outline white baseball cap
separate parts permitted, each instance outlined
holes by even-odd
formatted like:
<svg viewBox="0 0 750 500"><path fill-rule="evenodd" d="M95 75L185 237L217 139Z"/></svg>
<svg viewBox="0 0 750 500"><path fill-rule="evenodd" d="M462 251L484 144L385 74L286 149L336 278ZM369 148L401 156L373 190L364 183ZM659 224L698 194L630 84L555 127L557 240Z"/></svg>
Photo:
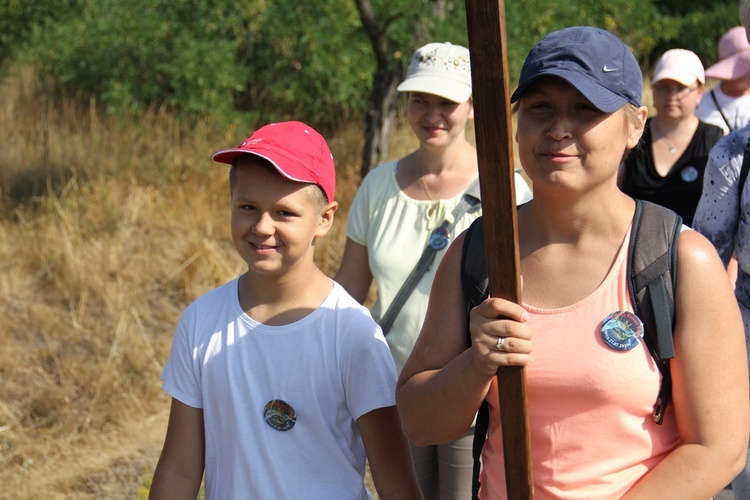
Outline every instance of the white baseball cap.
<svg viewBox="0 0 750 500"><path fill-rule="evenodd" d="M401 92L421 92L437 95L458 103L466 102L472 95L472 86L469 50L462 46L446 42L442 43L429 43L416 50L412 57L405 80L396 89Z"/></svg>
<svg viewBox="0 0 750 500"><path fill-rule="evenodd" d="M704 68L700 59L694 52L686 49L672 49L665 52L658 61L654 70L652 81L652 85L662 80L674 80L685 86L692 86L697 80L701 84L705 84L705 77Z"/></svg>

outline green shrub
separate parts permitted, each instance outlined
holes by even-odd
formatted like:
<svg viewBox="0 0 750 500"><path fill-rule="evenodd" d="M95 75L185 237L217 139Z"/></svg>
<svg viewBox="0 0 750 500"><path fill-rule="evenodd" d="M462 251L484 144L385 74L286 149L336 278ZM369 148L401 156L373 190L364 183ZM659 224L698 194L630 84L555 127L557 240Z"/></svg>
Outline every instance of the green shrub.
<svg viewBox="0 0 750 500"><path fill-rule="evenodd" d="M77 92L93 94L111 113L138 112L148 108L165 108L193 121L211 114L216 119L245 124L292 118L303 119L326 131L361 117L365 111L376 65L370 40L362 26L354 0L334 0L303 2L295 0L256 0L248 3L231 0L50 0L41 3L12 0L0 8L0 60L28 45L25 56L55 80ZM688 8L680 1L632 0L580 0L565 2L529 0L506 3L509 72L513 87L528 49L547 33L570 25L597 25L621 35L647 69L665 49L682 46L695 51L707 65L715 60L717 38L738 21L736 0L696 0ZM387 41L390 55L405 64L420 40L447 40L467 45L465 3L457 0L370 0Z"/></svg>

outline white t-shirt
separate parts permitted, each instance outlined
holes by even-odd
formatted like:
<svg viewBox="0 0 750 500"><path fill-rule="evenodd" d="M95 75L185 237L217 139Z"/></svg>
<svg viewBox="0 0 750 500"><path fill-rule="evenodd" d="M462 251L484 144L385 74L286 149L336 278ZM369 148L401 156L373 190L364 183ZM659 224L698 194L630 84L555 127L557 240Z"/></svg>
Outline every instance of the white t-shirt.
<svg viewBox="0 0 750 500"><path fill-rule="evenodd" d="M380 319L392 302L404 282L418 262L433 230L440 226L446 218L451 218L451 212L461 200L462 193L450 199L436 200L416 200L409 197L399 188L395 175L396 161L375 168L365 177L354 199L347 218L346 234L352 241L367 247L370 270L377 287L377 299L373 309L373 317ZM434 264L427 270L402 308L386 337L399 373L402 369L420 332L427 308L430 290L436 270L448 247L437 252ZM531 199L531 191L522 177L517 172L515 178L517 204L523 203ZM480 210L471 214L465 214L456 224L450 235L450 241L466 229L481 214Z"/></svg>
<svg viewBox="0 0 750 500"><path fill-rule="evenodd" d="M165 391L184 404L203 409L206 448L205 453L206 499L289 498L363 499L371 498L364 485L366 454L356 422L359 417L375 409L395 405L395 369L384 338L368 312L337 284L319 308L300 320L285 326L269 326L258 323L244 313L238 300L238 283L236 279L200 297L184 311L178 323L171 351L162 375ZM278 430L266 422L266 407L272 400L281 400L292 407L296 415L294 426L287 430Z"/></svg>
<svg viewBox="0 0 750 500"><path fill-rule="evenodd" d="M712 90L721 109L724 115L729 122L729 126L722 116L712 98L709 91L705 92L697 109L696 114L701 121L721 127L726 134L730 132L744 127L750 123L750 94L735 98L728 96L722 92L720 85L716 85Z"/></svg>

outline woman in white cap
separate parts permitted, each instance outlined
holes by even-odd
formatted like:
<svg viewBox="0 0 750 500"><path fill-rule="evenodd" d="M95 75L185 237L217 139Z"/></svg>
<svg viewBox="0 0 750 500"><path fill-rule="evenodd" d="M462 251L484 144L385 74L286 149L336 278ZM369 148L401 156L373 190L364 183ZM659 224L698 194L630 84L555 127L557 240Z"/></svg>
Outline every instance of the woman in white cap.
<svg viewBox="0 0 750 500"><path fill-rule="evenodd" d="M421 444L447 441L466 432L483 400L489 404L489 431L482 450L481 499L506 499L503 447L496 373L503 366L525 367L534 497L538 500L557 499L668 498L708 498L720 491L742 467L750 429L747 370L740 314L717 252L703 236L685 227L679 235L674 300L674 356L671 360L671 403L657 415L653 412L663 377L641 336L643 329L629 294L629 248L637 203L617 188L619 160L639 142L648 111L642 104L642 74L630 48L614 35L597 27L572 27L549 34L532 48L521 70L520 81L510 100L517 104L517 141L521 165L534 185L534 199L518 209L520 271L523 279L522 305L490 296L468 312L464 297L472 292L461 285L467 269L462 261L466 231L451 245L437 272L422 332L398 380L396 397L403 430L409 439ZM641 223L658 219L644 213ZM668 212L660 207L648 207L656 212Z"/></svg>
<svg viewBox="0 0 750 500"><path fill-rule="evenodd" d="M346 228L347 240L340 267L335 278L359 302L366 301L373 279L377 287L377 296L372 314L382 325L399 373L409 355L421 328L435 271L451 239L469 226L480 214L477 205L456 217L455 210L478 175L476 151L466 137L466 129L473 112L469 51L464 47L448 43L428 43L413 54L405 80L397 88L406 94L406 117L419 144L416 150L404 157L377 167L365 177L349 211ZM468 428L463 435L449 443L422 448L412 446L412 452L418 479L426 499L464 498L470 489L472 466L471 448L472 432ZM428 244L435 252L435 262L422 273L412 274ZM517 200L524 201L530 197L529 188L517 174ZM410 293L399 293L410 275L417 284Z"/></svg>
<svg viewBox="0 0 750 500"><path fill-rule="evenodd" d="M732 28L723 35L719 42L719 61L705 70L706 78L720 80L719 84L714 87L701 102L696 112L697 116L703 121L719 126L727 133L737 130L750 123L750 48L745 27L737 26Z"/></svg>
<svg viewBox="0 0 750 500"><path fill-rule="evenodd" d="M653 202L671 209L678 213L686 224L691 225L702 190L703 175L710 150L723 134L719 127L704 123L696 116L695 111L703 96L703 86L705 82L703 65L696 54L686 49L670 49L663 54L656 65L652 79L653 104L657 114L648 119L640 147L635 148L624 161L620 179L620 184L623 191L632 197Z"/></svg>

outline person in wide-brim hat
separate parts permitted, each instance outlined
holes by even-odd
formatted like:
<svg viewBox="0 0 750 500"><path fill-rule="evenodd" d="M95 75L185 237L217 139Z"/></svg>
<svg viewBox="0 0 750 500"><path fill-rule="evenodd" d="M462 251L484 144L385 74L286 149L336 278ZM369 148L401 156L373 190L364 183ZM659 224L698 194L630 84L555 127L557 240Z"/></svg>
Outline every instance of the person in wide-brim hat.
<svg viewBox="0 0 750 500"><path fill-rule="evenodd" d="M739 129L750 123L750 47L744 26L738 26L732 28L723 35L719 42L719 61L706 69L705 73L706 79L717 79L721 82L713 88L702 102L696 113L702 120L722 127L726 133Z"/></svg>
<svg viewBox="0 0 750 500"><path fill-rule="evenodd" d="M750 46L744 26L738 26L731 29L723 35L719 42L719 56L720 60L715 64L706 69L705 73L707 78L713 78L723 80L734 80L742 77L746 75L750 72Z"/></svg>

